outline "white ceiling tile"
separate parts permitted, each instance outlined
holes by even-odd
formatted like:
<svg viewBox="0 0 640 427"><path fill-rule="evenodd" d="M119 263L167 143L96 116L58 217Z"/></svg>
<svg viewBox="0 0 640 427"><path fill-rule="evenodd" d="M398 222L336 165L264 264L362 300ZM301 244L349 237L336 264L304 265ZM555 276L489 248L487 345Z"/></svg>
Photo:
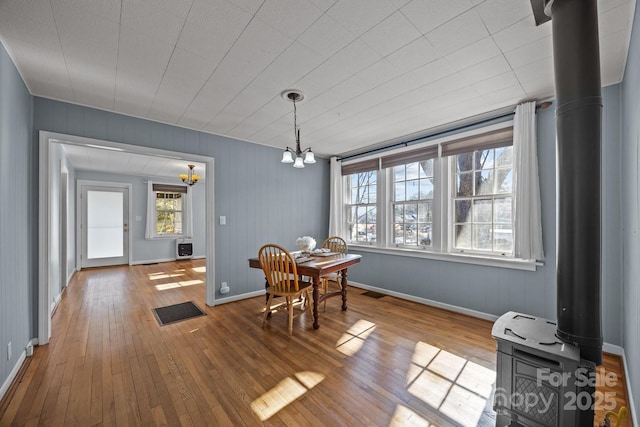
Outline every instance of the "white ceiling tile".
<svg viewBox="0 0 640 427"><path fill-rule="evenodd" d="M551 35L552 29L552 25L544 25L536 26L533 18L529 17L521 20L506 28L492 35L497 44L503 52L511 51L517 48L545 38Z"/></svg>
<svg viewBox="0 0 640 427"><path fill-rule="evenodd" d="M51 6L49 2L44 2L41 0L4 0L0 2L0 22L3 35L5 31L5 25L8 25L12 20L29 21L33 21L53 27L55 26L52 19Z"/></svg>
<svg viewBox="0 0 640 427"><path fill-rule="evenodd" d="M318 8L311 2L307 0L296 0L294 3L289 0L271 0L264 3L255 16L268 25L294 39L297 38L323 14L323 11Z"/></svg>
<svg viewBox="0 0 640 427"><path fill-rule="evenodd" d="M210 59L213 63L217 63L222 59L245 28L252 18L251 14L226 1L211 2L207 0L195 0L177 44L181 48L193 52Z"/></svg>
<svg viewBox="0 0 640 427"><path fill-rule="evenodd" d="M527 0L302 0L284 8L284 0L0 0L0 39L33 94L215 133L224 133L263 144L282 147L293 144L291 106L278 95L284 88L300 88L308 97L298 105L304 144L323 154L339 154L450 123L527 99L553 96L553 65L550 24L535 27ZM599 0L602 84L619 83L624 71L635 0Z"/></svg>
<svg viewBox="0 0 640 427"><path fill-rule="evenodd" d="M519 68L536 61L553 56L552 55L552 39L550 35L541 39L534 41L533 42L519 47L511 51L505 52L505 56L513 69Z"/></svg>
<svg viewBox="0 0 640 427"><path fill-rule="evenodd" d="M306 78L320 82L321 87L330 88L348 78L372 64L378 61L381 57L364 43L360 40L356 40L330 58L308 74ZM306 90L302 86L301 90Z"/></svg>
<svg viewBox="0 0 640 427"><path fill-rule="evenodd" d="M169 44L175 45L181 30L184 24L185 18L171 13L165 9L157 6L155 0L123 0L122 20L121 24L137 32Z"/></svg>
<svg viewBox="0 0 640 427"><path fill-rule="evenodd" d="M510 70L504 73L498 75L494 77L487 78L474 83L473 86L481 95L485 95L507 88L518 85L520 84L514 72Z"/></svg>
<svg viewBox="0 0 640 427"><path fill-rule="evenodd" d="M479 41L456 51L453 53L445 56L444 58L453 70L462 70L470 67L478 63L501 54L501 52L491 37L487 37Z"/></svg>
<svg viewBox="0 0 640 427"><path fill-rule="evenodd" d="M421 33L412 25L402 13L398 11L387 18L361 36L362 40L380 55L385 56L399 49L413 41L421 37Z"/></svg>
<svg viewBox="0 0 640 427"><path fill-rule="evenodd" d="M631 0L598 0L597 5L599 13L601 14L609 10L617 7L623 4L627 4L631 11L633 8L635 1Z"/></svg>
<svg viewBox="0 0 640 427"><path fill-rule="evenodd" d="M468 45L479 41L487 37L489 34L484 24L475 10L473 9L460 15L426 34L426 37L439 52L444 55L451 53Z"/></svg>
<svg viewBox="0 0 640 427"><path fill-rule="evenodd" d="M341 0L328 10L326 13L355 35L360 36L373 27L395 12L396 8L393 3L387 0Z"/></svg>
<svg viewBox="0 0 640 427"><path fill-rule="evenodd" d="M469 81L476 82L488 79L512 70L503 55L499 55L460 71L461 75L465 76Z"/></svg>
<svg viewBox="0 0 640 427"><path fill-rule="evenodd" d="M488 0L475 7L490 33L493 34L523 19L528 17L532 20L534 20L530 0Z"/></svg>
<svg viewBox="0 0 640 427"><path fill-rule="evenodd" d="M552 81L554 80L553 59L554 58L548 57L513 70L521 83L533 81L543 78L547 78Z"/></svg>
<svg viewBox="0 0 640 427"><path fill-rule="evenodd" d="M80 39L85 43L90 43L95 46L102 46L108 50L117 49L118 41L119 26L118 22L104 18L96 14L87 13L84 8L71 8L69 3L54 3L53 7L53 11L59 36L62 43L72 42L76 39Z"/></svg>
<svg viewBox="0 0 640 427"><path fill-rule="evenodd" d="M624 31L607 35L600 38L600 55L602 82L603 86L619 83L623 79L627 55L628 34Z"/></svg>
<svg viewBox="0 0 640 427"><path fill-rule="evenodd" d="M472 8L473 4L468 0L413 0L401 9L403 13L424 35L431 31L457 17Z"/></svg>
<svg viewBox="0 0 640 427"><path fill-rule="evenodd" d="M440 55L429 41L423 37L416 40L387 56L386 59L399 70L404 71L409 71L428 63L440 57Z"/></svg>
<svg viewBox="0 0 640 427"><path fill-rule="evenodd" d="M51 0L50 2L53 8L60 6L65 10L77 10L82 14L89 14L96 15L111 21L118 23L120 22L122 0Z"/></svg>
<svg viewBox="0 0 640 427"><path fill-rule="evenodd" d="M264 3L264 0L229 0L229 2L251 14L254 15ZM223 0L217 3L223 3L226 0ZM195 0L198 1L210 1L208 0Z"/></svg>
<svg viewBox="0 0 640 427"><path fill-rule="evenodd" d="M350 32L335 20L327 15L323 15L298 38L299 42L317 52L328 58L355 40L356 36Z"/></svg>
<svg viewBox="0 0 640 427"><path fill-rule="evenodd" d="M634 9L630 3L623 3L619 6L611 9L599 14L599 26L598 31L601 38L610 34L620 32L622 28L626 28L632 24Z"/></svg>

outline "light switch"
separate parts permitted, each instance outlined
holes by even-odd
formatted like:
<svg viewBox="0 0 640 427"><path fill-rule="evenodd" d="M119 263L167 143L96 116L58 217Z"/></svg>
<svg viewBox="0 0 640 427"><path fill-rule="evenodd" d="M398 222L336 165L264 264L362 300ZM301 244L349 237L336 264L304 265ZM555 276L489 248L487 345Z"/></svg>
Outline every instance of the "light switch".
<svg viewBox="0 0 640 427"><path fill-rule="evenodd" d="M222 225L226 225L226 216L220 216L219 219L219 224Z"/></svg>
<svg viewBox="0 0 640 427"><path fill-rule="evenodd" d="M142 221L142 216L136 216L135 219L137 221Z"/></svg>

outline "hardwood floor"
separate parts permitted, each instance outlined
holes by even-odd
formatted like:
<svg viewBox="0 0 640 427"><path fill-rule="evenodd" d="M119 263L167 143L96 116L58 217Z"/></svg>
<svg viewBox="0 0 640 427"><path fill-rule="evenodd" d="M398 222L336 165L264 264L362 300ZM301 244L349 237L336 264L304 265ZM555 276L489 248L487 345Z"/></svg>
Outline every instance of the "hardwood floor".
<svg viewBox="0 0 640 427"><path fill-rule="evenodd" d="M160 264L83 270L75 275L54 316L51 343L36 348L0 407L0 426L19 425L169 425L268 425L487 426L496 424L491 405L496 357L490 322L387 296L380 298L365 297L363 289L349 288L348 311L341 311L339 298L328 300L325 312L320 308L320 329L314 330L308 312L294 320L294 336L287 335L286 314L276 312L262 329L263 296L207 308L204 302L204 259ZM208 315L160 327L151 308L192 300L207 311ZM618 407L627 403L620 359L607 354L604 367L619 376L615 391Z"/></svg>

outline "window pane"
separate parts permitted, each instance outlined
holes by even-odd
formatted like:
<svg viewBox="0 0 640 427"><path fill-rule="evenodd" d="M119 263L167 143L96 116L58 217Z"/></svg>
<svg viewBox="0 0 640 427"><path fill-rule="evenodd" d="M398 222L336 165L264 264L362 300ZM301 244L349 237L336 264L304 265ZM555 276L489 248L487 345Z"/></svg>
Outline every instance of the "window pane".
<svg viewBox="0 0 640 427"><path fill-rule="evenodd" d="M492 250L492 240L491 225L473 225L473 249L480 250Z"/></svg>
<svg viewBox="0 0 640 427"><path fill-rule="evenodd" d="M493 156L494 150L490 149L488 150L475 151L477 169L492 169L494 166Z"/></svg>
<svg viewBox="0 0 640 427"><path fill-rule="evenodd" d="M419 181L417 180L406 181L406 200L415 200L419 199Z"/></svg>
<svg viewBox="0 0 640 427"><path fill-rule="evenodd" d="M354 174L352 175L351 176L351 187L357 187L358 185L358 180L359 174Z"/></svg>
<svg viewBox="0 0 640 427"><path fill-rule="evenodd" d="M496 167L499 167L512 165L512 160L513 146L506 147L500 148L495 149Z"/></svg>
<svg viewBox="0 0 640 427"><path fill-rule="evenodd" d="M433 186L432 179L420 179L420 193L419 198L422 199L433 199Z"/></svg>
<svg viewBox="0 0 640 427"><path fill-rule="evenodd" d="M351 204L357 204L358 200L358 191L357 187L351 189Z"/></svg>
<svg viewBox="0 0 640 427"><path fill-rule="evenodd" d="M470 222L471 220L470 211L471 209L471 200L455 200L455 223Z"/></svg>
<svg viewBox="0 0 640 427"><path fill-rule="evenodd" d="M376 207L369 207L367 213L367 223L370 224L375 224L376 222Z"/></svg>
<svg viewBox="0 0 640 427"><path fill-rule="evenodd" d="M405 215L404 217L405 223L413 223L417 222L417 214L418 209L416 204L409 204L405 205Z"/></svg>
<svg viewBox="0 0 640 427"><path fill-rule="evenodd" d="M420 203L418 206L418 221L421 222L426 222L431 223L432 221L432 203Z"/></svg>
<svg viewBox="0 0 640 427"><path fill-rule="evenodd" d="M404 201L405 199L405 182L397 182L395 185L394 200L397 201Z"/></svg>
<svg viewBox="0 0 640 427"><path fill-rule="evenodd" d="M461 154L456 156L456 172L462 172L469 171L473 170L473 153L467 153Z"/></svg>
<svg viewBox="0 0 640 427"><path fill-rule="evenodd" d="M495 251L500 251L505 253L509 253L513 251L513 235L511 226L496 225L494 228L494 243L493 241Z"/></svg>
<svg viewBox="0 0 640 427"><path fill-rule="evenodd" d="M425 246L432 246L431 225L432 224L419 224L418 227L418 234L419 244Z"/></svg>
<svg viewBox="0 0 640 427"><path fill-rule="evenodd" d="M394 243L397 244L402 244L404 243L403 232L403 226L401 223L397 223L395 224L394 225Z"/></svg>
<svg viewBox="0 0 640 427"><path fill-rule="evenodd" d="M404 165L402 166L397 166L393 168L394 177L394 181L404 181L405 179L405 169Z"/></svg>
<svg viewBox="0 0 640 427"><path fill-rule="evenodd" d="M462 173L457 176L456 185L457 190L456 195L458 197L471 197L473 194L473 173Z"/></svg>
<svg viewBox="0 0 640 427"><path fill-rule="evenodd" d="M417 232L416 225L414 224L410 224L405 226L405 243L408 244L416 244L417 242Z"/></svg>
<svg viewBox="0 0 640 427"><path fill-rule="evenodd" d="M376 190L377 192L377 186L375 185L369 185L368 190L368 203L376 203L377 199L377 195Z"/></svg>
<svg viewBox="0 0 640 427"><path fill-rule="evenodd" d="M491 223L492 219L492 206L493 204L491 199L477 199L473 201L473 222L475 223L482 222L487 223Z"/></svg>
<svg viewBox="0 0 640 427"><path fill-rule="evenodd" d="M411 163L406 165L406 180L411 180L419 178L419 166L417 162L413 163Z"/></svg>
<svg viewBox="0 0 640 427"><path fill-rule="evenodd" d="M404 216L404 205L398 204L394 206L394 223L399 223L403 222Z"/></svg>
<svg viewBox="0 0 640 427"><path fill-rule="evenodd" d="M494 208L494 223L503 223L510 224L512 221L512 201L511 196L507 198L496 198Z"/></svg>
<svg viewBox="0 0 640 427"><path fill-rule="evenodd" d="M377 171L371 171L366 173L367 175L368 183L371 184L376 184L377 180Z"/></svg>
<svg viewBox="0 0 640 427"><path fill-rule="evenodd" d="M464 224L462 225L455 225L455 247L458 249L471 249L471 224Z"/></svg>
<svg viewBox="0 0 640 427"><path fill-rule="evenodd" d="M430 160L419 162L420 170L420 178L431 177L433 177L433 166L434 162L432 158Z"/></svg>
<svg viewBox="0 0 640 427"><path fill-rule="evenodd" d="M475 195L486 195L494 193L493 182L493 176L492 171L480 171L475 174L476 179L475 183L476 187L475 191Z"/></svg>
<svg viewBox="0 0 640 427"><path fill-rule="evenodd" d="M513 179L512 169L508 169L496 169L496 193L512 193L512 177Z"/></svg>
<svg viewBox="0 0 640 427"><path fill-rule="evenodd" d="M369 201L369 196L368 187L360 187L358 190L358 198L357 203L368 203Z"/></svg>

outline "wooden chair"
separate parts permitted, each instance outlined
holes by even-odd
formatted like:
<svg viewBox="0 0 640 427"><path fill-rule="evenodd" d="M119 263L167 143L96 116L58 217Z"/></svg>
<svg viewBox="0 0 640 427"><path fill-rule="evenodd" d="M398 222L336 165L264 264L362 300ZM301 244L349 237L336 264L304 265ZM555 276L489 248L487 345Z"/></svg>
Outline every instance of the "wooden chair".
<svg viewBox="0 0 640 427"><path fill-rule="evenodd" d="M340 237L336 236L331 236L323 242L321 247L327 249L331 252L344 253L346 254L348 251L348 246L345 240ZM337 284L340 289L342 288L341 281L341 271L333 274L322 276L322 289L325 294L329 291L329 282L333 282ZM324 302L324 309L326 312L326 299Z"/></svg>
<svg viewBox="0 0 640 427"><path fill-rule="evenodd" d="M268 283L267 291L269 295L266 305L263 321L263 327L269 315L274 296L280 296L285 297L285 304L288 314L288 331L291 336L293 333L293 318L304 312L302 311L294 316L294 300L303 297L312 320L313 319L310 292L312 288L312 283L300 280L297 271L296 265L294 260L287 250L275 244L268 244L260 248L258 256L260 263Z"/></svg>

